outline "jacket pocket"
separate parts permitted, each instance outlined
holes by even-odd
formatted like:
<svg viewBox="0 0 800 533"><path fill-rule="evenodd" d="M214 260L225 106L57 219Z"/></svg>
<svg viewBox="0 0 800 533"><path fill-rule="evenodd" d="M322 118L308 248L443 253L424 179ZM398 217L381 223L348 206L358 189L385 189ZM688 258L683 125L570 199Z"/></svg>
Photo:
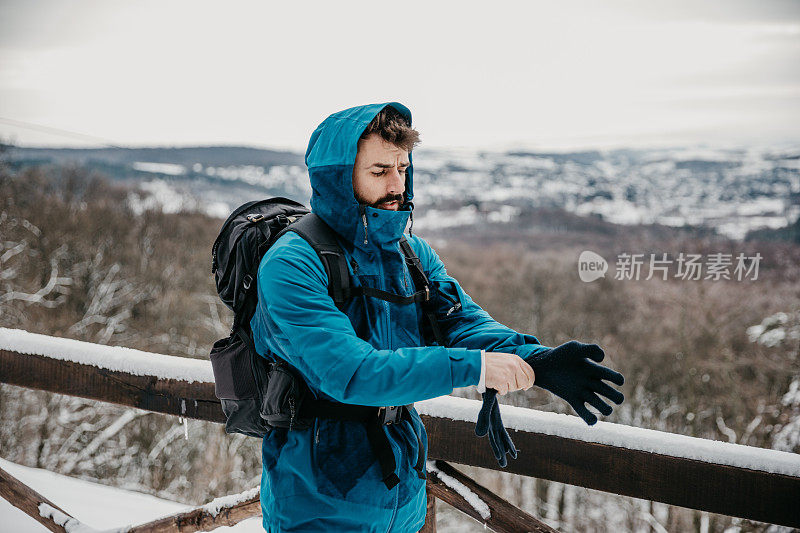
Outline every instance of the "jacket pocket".
<svg viewBox="0 0 800 533"><path fill-rule="evenodd" d="M441 317L448 317L462 310L463 303L456 283L451 281L436 282L437 296L437 302L438 312Z"/></svg>

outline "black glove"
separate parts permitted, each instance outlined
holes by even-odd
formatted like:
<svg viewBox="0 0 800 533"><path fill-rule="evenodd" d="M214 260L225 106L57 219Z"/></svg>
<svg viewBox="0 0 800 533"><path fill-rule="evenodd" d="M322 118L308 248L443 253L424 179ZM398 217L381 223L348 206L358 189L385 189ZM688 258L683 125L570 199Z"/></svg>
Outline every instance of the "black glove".
<svg viewBox="0 0 800 533"><path fill-rule="evenodd" d="M499 404L496 397L498 392L494 389L488 389L482 394L483 400L483 404L479 413L475 431L477 436L486 436L488 431L490 444L492 448L493 452L501 467L505 467L507 464L506 454L510 454L513 458L517 458L517 451L511 439L502 422L499 409Z"/></svg>
<svg viewBox="0 0 800 533"><path fill-rule="evenodd" d="M598 345L581 343L577 341L570 341L557 347L540 352L525 359L535 371L535 384L566 400L576 412L587 424L592 425L597 422L597 417L588 410L584 404L589 403L605 416L612 412L612 407L603 401L598 395L604 396L618 405L624 401L624 395L601 380L607 380L619 386L624 384L624 377L619 373L596 363L604 360L604 352Z"/></svg>

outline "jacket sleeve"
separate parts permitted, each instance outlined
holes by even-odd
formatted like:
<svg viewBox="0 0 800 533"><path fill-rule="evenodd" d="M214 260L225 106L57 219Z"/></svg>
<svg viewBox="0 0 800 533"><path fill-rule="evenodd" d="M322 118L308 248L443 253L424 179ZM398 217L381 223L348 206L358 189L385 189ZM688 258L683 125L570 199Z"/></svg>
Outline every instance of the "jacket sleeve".
<svg viewBox="0 0 800 533"><path fill-rule="evenodd" d="M481 370L481 351L468 348L416 347L393 350L379 350L357 336L348 317L337 308L329 296L327 275L316 253L303 238L290 233L280 239L265 255L259 267L258 280L259 304L251 323L257 347L262 354L264 347L284 359L301 372L311 387L321 391L340 402L373 406L400 405L449 394L455 388L478 384Z"/></svg>
<svg viewBox="0 0 800 533"><path fill-rule="evenodd" d="M490 315L474 302L462 288L456 279L448 275L442 262L430 245L421 238L414 236L409 241L417 254L435 292L434 300L438 322L448 346L513 353L525 358L548 349L540 344L539 340L534 335L522 334L494 320Z"/></svg>

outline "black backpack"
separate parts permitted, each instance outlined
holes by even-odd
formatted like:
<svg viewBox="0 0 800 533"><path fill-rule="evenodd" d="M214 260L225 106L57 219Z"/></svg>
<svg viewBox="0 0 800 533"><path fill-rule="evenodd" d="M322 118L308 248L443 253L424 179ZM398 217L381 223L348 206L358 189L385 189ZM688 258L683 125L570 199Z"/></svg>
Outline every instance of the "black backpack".
<svg viewBox="0 0 800 533"><path fill-rule="evenodd" d="M309 423L298 416L300 402L306 394L301 377L291 366L282 361L269 361L256 352L249 323L256 309L258 298L256 287L258 266L264 254L284 231L293 231L303 237L316 251L328 274L330 296L340 309L350 298L361 294L397 303L426 302L430 300L431 290L418 259L408 243L402 240L401 245L417 290L412 296L403 296L367 287L351 287L350 276L345 257L333 231L318 217L301 204L285 198L275 198L245 203L234 211L225 222L212 248L212 271L220 298L235 313L230 335L215 342L210 354L215 380L215 391L226 417L226 432L261 437L272 427L287 427L301 429ZM266 391L273 376L287 387L298 389L284 400L298 403L284 408L280 399L266 397ZM437 324L431 315L432 336L438 341L442 338ZM275 382L271 388L279 388Z"/></svg>

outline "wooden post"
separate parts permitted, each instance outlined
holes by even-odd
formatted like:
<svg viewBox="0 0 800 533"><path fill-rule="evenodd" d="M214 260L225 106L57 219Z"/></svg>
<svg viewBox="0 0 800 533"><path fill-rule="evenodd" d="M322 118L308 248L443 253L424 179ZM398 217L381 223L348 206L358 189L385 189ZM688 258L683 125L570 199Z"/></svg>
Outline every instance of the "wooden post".
<svg viewBox="0 0 800 533"><path fill-rule="evenodd" d="M495 494L443 461L435 461L434 465L439 472L428 470L428 486L432 494L494 531L502 533L516 533L522 531L540 533L558 533L556 530ZM487 507L489 512L488 517L482 516L478 510L461 494L465 489L473 494ZM461 492L449 487L453 484L462 486Z"/></svg>
<svg viewBox="0 0 800 533"><path fill-rule="evenodd" d="M431 490L429 482L426 485L427 507L425 522L424 526L418 533L436 533L436 498Z"/></svg>
<svg viewBox="0 0 800 533"><path fill-rule="evenodd" d="M25 513L54 533L66 533L65 525L86 527L59 507L14 477L0 467L0 496ZM63 515L59 517L53 517L53 512L49 513L51 517L42 516L40 509L41 504L47 505L54 511ZM59 519L57 524L56 519Z"/></svg>

